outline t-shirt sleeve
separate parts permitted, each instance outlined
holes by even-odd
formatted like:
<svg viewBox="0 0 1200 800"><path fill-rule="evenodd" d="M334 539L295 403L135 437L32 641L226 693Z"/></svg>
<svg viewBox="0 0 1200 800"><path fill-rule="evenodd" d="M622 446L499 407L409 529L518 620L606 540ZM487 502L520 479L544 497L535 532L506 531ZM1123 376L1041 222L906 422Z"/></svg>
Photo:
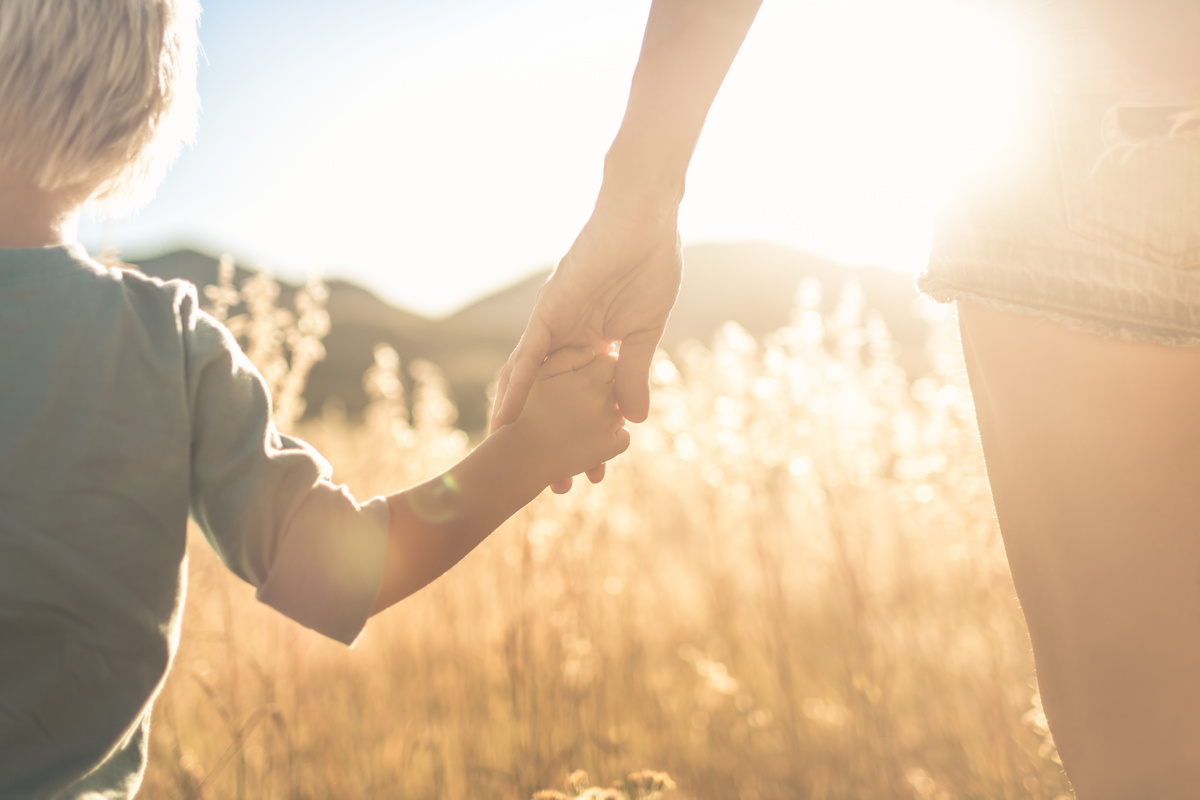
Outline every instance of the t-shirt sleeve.
<svg viewBox="0 0 1200 800"><path fill-rule="evenodd" d="M301 440L280 434L272 423L270 400L265 383L228 330L215 319L196 308L195 293L187 293L178 304L185 349L192 432L191 514L225 564L257 589L257 598L307 627L351 645L365 626L381 585L389 518L387 502L381 497L359 504L345 487L332 483L330 464L313 448Z"/></svg>

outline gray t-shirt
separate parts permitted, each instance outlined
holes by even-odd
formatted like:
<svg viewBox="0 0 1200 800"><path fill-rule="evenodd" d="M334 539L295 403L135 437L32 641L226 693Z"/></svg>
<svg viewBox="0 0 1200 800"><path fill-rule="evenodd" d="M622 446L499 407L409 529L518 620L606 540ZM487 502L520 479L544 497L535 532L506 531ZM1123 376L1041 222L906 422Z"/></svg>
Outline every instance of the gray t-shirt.
<svg viewBox="0 0 1200 800"><path fill-rule="evenodd" d="M388 518L387 504L380 497L361 505L330 479L330 465L307 444L278 433L270 420L269 398L262 380L225 327L198 308L194 286L100 266L76 246L0 251L0 797L121 798L136 792L144 768L150 708L176 650L185 586L185 530L189 512L227 566L258 589L258 599L307 626L349 645L362 630L380 588Z"/></svg>

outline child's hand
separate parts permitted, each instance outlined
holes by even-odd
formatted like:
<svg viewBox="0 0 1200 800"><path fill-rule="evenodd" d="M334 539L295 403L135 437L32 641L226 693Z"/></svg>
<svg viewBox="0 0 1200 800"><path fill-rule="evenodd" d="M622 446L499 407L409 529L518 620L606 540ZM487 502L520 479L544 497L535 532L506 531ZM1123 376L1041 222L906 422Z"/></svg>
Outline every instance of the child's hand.
<svg viewBox="0 0 1200 800"><path fill-rule="evenodd" d="M598 465L625 451L629 444L629 433L623 426L625 421L617 407L613 383L616 358L610 355L596 356L588 348L564 348L553 352L541 367L518 420L512 425L531 448L529 467L545 477L547 485L566 479Z"/></svg>

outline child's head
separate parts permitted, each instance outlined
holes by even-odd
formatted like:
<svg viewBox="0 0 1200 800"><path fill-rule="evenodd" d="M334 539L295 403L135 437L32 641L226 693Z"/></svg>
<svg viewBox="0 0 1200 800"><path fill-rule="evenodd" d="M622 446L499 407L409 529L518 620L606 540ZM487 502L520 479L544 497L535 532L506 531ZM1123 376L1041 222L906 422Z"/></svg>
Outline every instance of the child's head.
<svg viewBox="0 0 1200 800"><path fill-rule="evenodd" d="M196 24L199 9L196 0L0 0L0 167L45 191L77 189L97 197L129 198L153 187L193 128L197 104L195 94Z"/></svg>

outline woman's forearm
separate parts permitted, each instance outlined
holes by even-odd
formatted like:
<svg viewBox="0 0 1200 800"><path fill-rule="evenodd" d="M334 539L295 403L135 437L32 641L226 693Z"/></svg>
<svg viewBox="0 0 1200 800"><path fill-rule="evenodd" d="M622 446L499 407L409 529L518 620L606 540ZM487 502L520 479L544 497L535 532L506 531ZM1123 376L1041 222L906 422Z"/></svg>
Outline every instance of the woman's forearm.
<svg viewBox="0 0 1200 800"><path fill-rule="evenodd" d="M677 207L683 195L685 174L711 104L757 13L761 0L654 0L651 10L623 121L607 156L600 202L619 197L621 203L642 201L652 206Z"/></svg>

